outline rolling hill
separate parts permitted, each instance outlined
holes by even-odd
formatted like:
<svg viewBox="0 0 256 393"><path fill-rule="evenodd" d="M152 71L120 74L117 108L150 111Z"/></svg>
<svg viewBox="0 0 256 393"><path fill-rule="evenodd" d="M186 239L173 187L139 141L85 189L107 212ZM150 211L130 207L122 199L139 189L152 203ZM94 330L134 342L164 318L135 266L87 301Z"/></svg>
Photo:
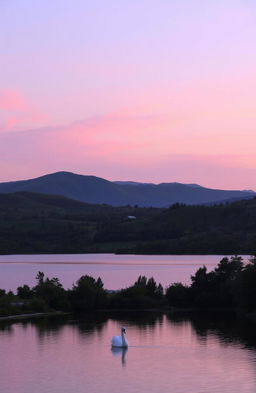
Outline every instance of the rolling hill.
<svg viewBox="0 0 256 393"><path fill-rule="evenodd" d="M176 203L182 203L190 205L201 204L210 204L230 200L234 200L251 198L256 195L253 191L226 190L210 189L195 184L165 183L156 184L132 182L113 182L94 176L88 176L80 175L68 172L59 172L28 180L0 183L0 193L8 193L24 191L58 195L84 202L98 204L108 204L113 206L136 205L143 207L167 207Z"/></svg>
<svg viewBox="0 0 256 393"><path fill-rule="evenodd" d="M59 196L26 192L0 193L0 254L63 253L111 252L120 253L153 254L251 254L256 252L256 198L231 203L212 206L176 204L168 208L113 207L109 205L89 204ZM137 219L129 219L132 215Z"/></svg>

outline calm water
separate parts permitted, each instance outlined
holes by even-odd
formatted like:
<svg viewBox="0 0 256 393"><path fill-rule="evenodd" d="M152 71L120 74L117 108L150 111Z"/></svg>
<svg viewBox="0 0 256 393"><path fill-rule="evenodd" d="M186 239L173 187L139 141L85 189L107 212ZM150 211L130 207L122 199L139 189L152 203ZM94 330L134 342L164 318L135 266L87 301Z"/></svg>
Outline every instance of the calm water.
<svg viewBox="0 0 256 393"><path fill-rule="evenodd" d="M164 286L177 282L189 283L191 275L201 266L206 265L211 271L223 256L190 256L186 255L180 256L158 256L99 254L76 254L74 255L16 255L0 256L0 288L15 290L20 285L26 284L31 285L35 285L35 277L38 271L42 271L50 277L58 277L66 288L71 287L74 282L83 275L88 274L96 277L101 276L107 289L119 289L127 286L131 284L141 275L152 276Z"/></svg>
<svg viewBox="0 0 256 393"><path fill-rule="evenodd" d="M185 393L256 393L256 345L254 331L237 325L234 321L217 322L209 319L203 320L198 318L174 320L165 315L145 314L138 313L131 315L100 316L82 321L68 320L60 322L59 319L7 324L0 323L0 350L1 356L0 379L0 393L86 393L158 393L162 392ZM111 350L110 345L111 336L119 333L121 326L125 326L130 345L128 350Z"/></svg>

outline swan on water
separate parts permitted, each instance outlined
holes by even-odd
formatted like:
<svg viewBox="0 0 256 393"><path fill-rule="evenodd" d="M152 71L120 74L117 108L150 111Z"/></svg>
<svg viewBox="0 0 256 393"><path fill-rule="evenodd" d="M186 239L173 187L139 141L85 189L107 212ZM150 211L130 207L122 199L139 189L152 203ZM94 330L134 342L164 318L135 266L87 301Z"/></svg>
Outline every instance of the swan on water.
<svg viewBox="0 0 256 393"><path fill-rule="evenodd" d="M124 327L122 327L121 330L121 336L113 336L111 342L112 347L120 347L127 348L128 346L128 342L124 335L126 334L126 331Z"/></svg>

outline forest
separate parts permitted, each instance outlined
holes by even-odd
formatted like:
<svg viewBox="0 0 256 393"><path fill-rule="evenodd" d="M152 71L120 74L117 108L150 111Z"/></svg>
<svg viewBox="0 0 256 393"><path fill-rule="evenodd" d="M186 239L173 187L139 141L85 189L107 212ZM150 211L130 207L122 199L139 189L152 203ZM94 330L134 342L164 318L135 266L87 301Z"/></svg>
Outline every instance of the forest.
<svg viewBox="0 0 256 393"><path fill-rule="evenodd" d="M136 206L129 206L113 207L109 205L89 204L58 196L26 192L19 192L8 194L0 194L0 254L67 253L99 253L103 252L137 254L212 254L231 255L238 254L251 255L256 252L256 199L237 201L230 203L222 203L215 205L185 205L177 203L166 208L143 208Z"/></svg>

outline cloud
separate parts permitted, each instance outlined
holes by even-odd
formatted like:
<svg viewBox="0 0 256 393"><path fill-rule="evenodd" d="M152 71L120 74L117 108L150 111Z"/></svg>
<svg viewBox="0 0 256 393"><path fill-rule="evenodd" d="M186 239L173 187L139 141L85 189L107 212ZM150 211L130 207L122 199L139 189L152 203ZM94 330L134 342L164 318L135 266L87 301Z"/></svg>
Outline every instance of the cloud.
<svg viewBox="0 0 256 393"><path fill-rule="evenodd" d="M256 165L255 151L256 145L256 137L255 133L256 117L254 108L255 82L250 86L242 80L227 80L223 83L185 83L178 88L170 86L163 90L142 91L130 96L128 104L105 115L94 116L83 120L56 126L45 126L46 120L40 120L40 114L33 108L23 112L11 112L6 120L6 127L0 135L0 154L2 167L1 176L6 179L16 178L27 173L26 177L59 170L68 170L88 174L93 174L107 178L127 178L144 181L171 181L196 182L209 186L229 188L254 188L252 170ZM20 166L20 171L13 170Z"/></svg>
<svg viewBox="0 0 256 393"><path fill-rule="evenodd" d="M0 90L0 110L9 111L14 111L23 112L28 110L29 109L29 105L25 98L20 94L20 92L13 90Z"/></svg>
<svg viewBox="0 0 256 393"><path fill-rule="evenodd" d="M252 172L256 164L252 141L248 144L247 140L234 136L231 141L227 138L221 139L221 133L208 136L201 133L192 133L186 129L186 119L173 120L171 116L165 114L153 116L131 116L125 110L123 116L121 112L107 116L100 116L57 127L45 127L11 133L7 132L0 134L0 152L1 162L0 166L1 180L9 180L24 177L31 177L60 170L69 170L75 172L100 176L110 179L130 179L142 181L178 181L187 183L194 182L211 187L234 188L254 188ZM247 154L240 153L252 143L252 148L247 150Z"/></svg>
<svg viewBox="0 0 256 393"><path fill-rule="evenodd" d="M7 131L12 131L18 129L22 129L22 127L30 127L28 126L39 124L45 121L48 117L40 111L25 98L19 91L13 90L0 90L0 132Z"/></svg>

